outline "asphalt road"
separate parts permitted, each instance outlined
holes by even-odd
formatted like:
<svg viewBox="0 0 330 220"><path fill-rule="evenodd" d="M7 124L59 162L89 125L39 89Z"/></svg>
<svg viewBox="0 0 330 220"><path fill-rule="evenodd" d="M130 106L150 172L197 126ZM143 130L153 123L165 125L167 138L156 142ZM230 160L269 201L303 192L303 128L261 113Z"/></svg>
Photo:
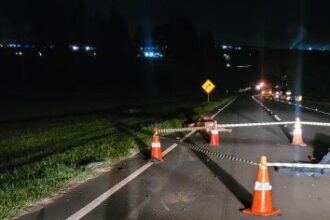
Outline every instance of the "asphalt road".
<svg viewBox="0 0 330 220"><path fill-rule="evenodd" d="M255 217L241 213L241 209L251 206L253 190L256 179L257 167L247 164L211 157L194 152L183 146L179 146L165 156L165 161L159 164L155 164L115 193L82 218L86 220L103 219L241 219L263 219L263 217ZM221 147L211 149L219 152L254 161L258 161L261 155L267 155L269 162L282 162L307 161L307 154L314 154L320 158L330 145L330 128L309 127L303 126L304 138L309 147L297 147L290 145L289 134L290 127L268 126L270 127L235 128L232 133L221 133ZM273 206L282 210L280 215L270 217L266 219L330 219L330 190L329 186L330 176L312 177L305 176L301 177L284 175L271 168L270 173L270 180L273 187ZM141 154L122 162L114 167L112 171L104 174L79 186L57 199L52 203L39 210L21 217L22 220L43 219L65 219L72 215L120 181L146 163ZM273 122L273 117L269 114L255 101L249 95L239 98L218 115L216 119L221 123ZM297 109L293 106L269 100L264 100L265 105L283 120L295 120ZM301 109L300 116L302 120L330 122L330 117L308 110ZM207 146L207 136L203 133L196 133L184 141L193 144ZM165 149L172 144L163 140L162 147ZM187 134L174 134L181 137Z"/></svg>

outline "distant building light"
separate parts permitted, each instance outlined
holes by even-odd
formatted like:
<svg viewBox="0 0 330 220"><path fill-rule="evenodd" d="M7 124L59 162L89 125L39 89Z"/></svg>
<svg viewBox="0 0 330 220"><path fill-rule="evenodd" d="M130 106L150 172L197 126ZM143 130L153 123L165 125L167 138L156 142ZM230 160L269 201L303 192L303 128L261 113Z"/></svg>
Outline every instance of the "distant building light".
<svg viewBox="0 0 330 220"><path fill-rule="evenodd" d="M71 45L69 46L74 52L75 50L75 52L80 50L80 47L76 45Z"/></svg>
<svg viewBox="0 0 330 220"><path fill-rule="evenodd" d="M228 68L232 67L231 66L230 63L227 63L226 66Z"/></svg>
<svg viewBox="0 0 330 220"><path fill-rule="evenodd" d="M152 59L156 59L163 58L163 54L160 53L162 52L159 52L158 48L152 47L145 47L147 48L143 48L143 55L145 58Z"/></svg>
<svg viewBox="0 0 330 220"><path fill-rule="evenodd" d="M222 49L228 49L228 46L226 45L222 45Z"/></svg>
<svg viewBox="0 0 330 220"><path fill-rule="evenodd" d="M38 51L39 58L40 57L42 57L43 56L42 52Z"/></svg>
<svg viewBox="0 0 330 220"><path fill-rule="evenodd" d="M6 46L9 48L17 48L17 45L13 43L11 43Z"/></svg>
<svg viewBox="0 0 330 220"><path fill-rule="evenodd" d="M312 51L314 49L312 47L308 47L307 49L308 51Z"/></svg>
<svg viewBox="0 0 330 220"><path fill-rule="evenodd" d="M23 52L19 51L14 53L16 54L14 55L21 56L23 55Z"/></svg>
<svg viewBox="0 0 330 220"><path fill-rule="evenodd" d="M95 56L97 56L97 53L95 52L92 54Z"/></svg>
<svg viewBox="0 0 330 220"><path fill-rule="evenodd" d="M236 48L234 49L239 51L243 48L239 47L235 47Z"/></svg>
<svg viewBox="0 0 330 220"><path fill-rule="evenodd" d="M56 47L53 45L49 45L50 50L51 49L54 49Z"/></svg>
<svg viewBox="0 0 330 220"><path fill-rule="evenodd" d="M3 44L0 44L0 48L3 48Z"/></svg>
<svg viewBox="0 0 330 220"><path fill-rule="evenodd" d="M95 49L95 47L89 46L85 46L84 50L85 48L85 51L89 52L90 51L94 51Z"/></svg>

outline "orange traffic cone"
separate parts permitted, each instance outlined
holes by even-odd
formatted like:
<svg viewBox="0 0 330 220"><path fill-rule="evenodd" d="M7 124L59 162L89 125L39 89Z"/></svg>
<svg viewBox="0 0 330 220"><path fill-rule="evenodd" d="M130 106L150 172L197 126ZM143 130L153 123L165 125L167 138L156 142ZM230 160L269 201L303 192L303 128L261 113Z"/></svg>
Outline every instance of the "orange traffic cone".
<svg viewBox="0 0 330 220"><path fill-rule="evenodd" d="M214 123L214 127L211 130L211 135L209 145L213 146L217 146L221 143L218 142L220 142L220 138L218 128L216 120Z"/></svg>
<svg viewBox="0 0 330 220"><path fill-rule="evenodd" d="M272 187L269 182L268 168L266 164L267 162L267 158L266 156L262 156L260 162L257 178L257 180L255 184L254 194L253 196L252 207L248 209L244 209L242 213L264 216L268 216L275 215L281 212L277 209L273 209L272 206L271 191Z"/></svg>
<svg viewBox="0 0 330 220"><path fill-rule="evenodd" d="M300 120L298 117L296 120L296 123L294 125L293 137L292 141L292 145L305 146L306 146L306 145L303 140L302 136L302 132Z"/></svg>
<svg viewBox="0 0 330 220"><path fill-rule="evenodd" d="M162 151L161 150L161 146L158 134L158 129L154 129L154 133L152 143L151 155L151 159L157 160L159 161L163 161Z"/></svg>

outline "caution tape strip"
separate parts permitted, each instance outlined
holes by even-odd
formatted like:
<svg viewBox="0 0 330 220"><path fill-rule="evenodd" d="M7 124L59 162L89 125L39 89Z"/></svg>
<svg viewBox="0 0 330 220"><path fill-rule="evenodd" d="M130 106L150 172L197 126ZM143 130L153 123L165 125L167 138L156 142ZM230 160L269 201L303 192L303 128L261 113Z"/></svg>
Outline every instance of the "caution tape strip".
<svg viewBox="0 0 330 220"><path fill-rule="evenodd" d="M218 124L218 130L222 128L226 128L245 127L250 127L263 126L282 125L296 124L296 121L287 121L285 122L273 122L255 123L251 123L231 124ZM179 132L196 131L200 130L211 129L211 127L204 126L202 127L182 128L175 128L163 129L159 129L158 133L172 133ZM313 122L301 121L300 124L305 125L317 126L330 127L330 123L326 122Z"/></svg>
<svg viewBox="0 0 330 220"><path fill-rule="evenodd" d="M320 126L330 126L330 123L318 122L308 122L302 121L301 124L305 125Z"/></svg>
<svg viewBox="0 0 330 220"><path fill-rule="evenodd" d="M206 149L203 147L195 145L184 143L167 137L161 136L159 136L161 139L168 140L175 143L179 145L182 145L187 147L194 151L198 152L212 156L223 159L239 162L257 166L259 166L259 163L252 161L244 159L229 155L213 151Z"/></svg>
<svg viewBox="0 0 330 220"><path fill-rule="evenodd" d="M204 126L202 127L194 127L180 128L176 128L160 129L157 131L160 133L168 133L183 132L194 131L203 130L207 128L208 127Z"/></svg>
<svg viewBox="0 0 330 220"><path fill-rule="evenodd" d="M240 158L226 154L224 154L206 149L203 147L186 143L180 142L176 140L166 137L162 136L158 136L162 139L170 141L176 143L176 144L185 146L191 149L191 150L219 158L228 160L233 161L244 163L251 165L259 166L261 164L256 162L241 158ZM267 163L265 164L269 167L283 167L304 168L325 169L330 169L330 164L319 164L289 163Z"/></svg>
<svg viewBox="0 0 330 220"><path fill-rule="evenodd" d="M289 121L285 122L272 122L256 123L249 123L233 124L219 124L218 127L226 128L241 127L246 127L263 126L279 125L283 125L294 124L297 122L293 121Z"/></svg>
<svg viewBox="0 0 330 220"><path fill-rule="evenodd" d="M310 164L294 163L267 163L266 165L270 167L285 167L302 168L313 168L326 169L330 169L330 164Z"/></svg>

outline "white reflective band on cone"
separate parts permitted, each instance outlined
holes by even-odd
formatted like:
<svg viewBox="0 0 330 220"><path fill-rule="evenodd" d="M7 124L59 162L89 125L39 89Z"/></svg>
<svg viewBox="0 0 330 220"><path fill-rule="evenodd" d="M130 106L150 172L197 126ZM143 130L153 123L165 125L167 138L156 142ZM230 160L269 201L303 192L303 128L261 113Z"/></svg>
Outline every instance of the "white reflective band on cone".
<svg viewBox="0 0 330 220"><path fill-rule="evenodd" d="M273 188L272 187L269 182L265 183L260 182L256 182L255 185L255 190L260 191L269 191Z"/></svg>
<svg viewBox="0 0 330 220"><path fill-rule="evenodd" d="M302 131L300 130L294 130L293 134L296 135L301 135L302 133Z"/></svg>
<svg viewBox="0 0 330 220"><path fill-rule="evenodd" d="M211 130L211 133L214 135L218 135L218 130Z"/></svg>
<svg viewBox="0 0 330 220"><path fill-rule="evenodd" d="M161 147L160 143L152 143L152 148L160 148Z"/></svg>

